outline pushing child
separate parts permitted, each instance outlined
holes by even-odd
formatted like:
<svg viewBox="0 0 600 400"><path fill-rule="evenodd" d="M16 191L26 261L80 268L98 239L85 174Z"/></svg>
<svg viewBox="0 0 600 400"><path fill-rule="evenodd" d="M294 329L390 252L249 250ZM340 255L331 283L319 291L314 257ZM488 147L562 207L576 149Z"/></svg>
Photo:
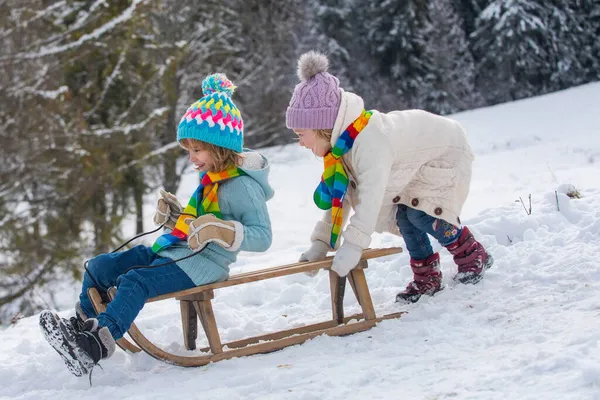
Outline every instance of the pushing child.
<svg viewBox="0 0 600 400"><path fill-rule="evenodd" d="M162 190L154 217L154 223L167 227L167 232L158 238L151 247L140 245L126 251L100 255L90 260L84 278L75 316L68 320L61 318L53 311L45 310L40 314L40 326L48 342L61 356L70 371L77 376L89 374L97 363L113 354L116 340L120 339L129 328L149 298L229 279L229 264L234 262L240 251L263 252L270 247L272 239L271 225L266 203L274 194L268 181L269 165L267 159L258 153L243 148L243 121L239 111L231 99L235 86L222 74L212 74L204 80L202 86L204 96L189 107L178 125L177 139L182 147L189 152L189 160L200 173L200 183L184 209L175 196ZM117 286L116 296L108 305L105 311L97 315L87 294L89 288L94 287L104 295L112 286Z"/></svg>
<svg viewBox="0 0 600 400"><path fill-rule="evenodd" d="M457 121L421 110L394 111L387 113L366 109L362 98L341 88L338 79L327 71L329 64L326 55L311 51L299 58L298 73L301 82L296 86L286 114L286 125L298 135L300 145L309 149L317 156L324 158L324 174L314 194L315 205L326 211L311 235L311 247L300 256L300 261L315 261L325 258L327 252L337 249L331 269L341 276L345 276L358 264L363 249L370 245L372 232L389 232L403 237L409 253L413 279L396 297L397 301L417 302L422 295L432 295L443 288L439 254L434 253L428 235L434 238L452 254L459 271L453 278L460 283L473 284L478 282L487 268L491 267L493 260L467 227L462 225L459 216L468 194L474 157L461 126ZM347 221L350 207L355 211L346 228L342 230Z"/></svg>

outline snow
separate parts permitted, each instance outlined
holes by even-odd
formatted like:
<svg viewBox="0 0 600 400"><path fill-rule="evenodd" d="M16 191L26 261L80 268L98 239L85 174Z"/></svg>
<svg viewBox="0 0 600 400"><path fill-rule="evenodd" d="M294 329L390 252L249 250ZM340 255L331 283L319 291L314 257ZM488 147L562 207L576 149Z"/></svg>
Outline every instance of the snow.
<svg viewBox="0 0 600 400"><path fill-rule="evenodd" d="M83 34L78 40L65 44L58 44L54 43L49 45L42 46L37 52L31 53L23 53L15 55L16 58L32 59L63 52L74 49L91 40L95 40L113 29L120 24L127 21L132 18L137 7L148 0L133 0L132 4L119 15L96 29L90 33ZM102 3L96 2L93 6L94 10ZM43 12L51 10L53 8L50 8ZM78 25L83 21L78 21Z"/></svg>
<svg viewBox="0 0 600 400"><path fill-rule="evenodd" d="M161 107L151 111L146 119L138 123L125 125L120 125L115 127L109 128L95 129L89 132L90 134L99 135L108 135L116 133L121 133L128 134L134 131L138 130L143 129L154 119L161 116L166 113L170 109L167 107Z"/></svg>
<svg viewBox="0 0 600 400"><path fill-rule="evenodd" d="M58 355L43 341L34 315L0 332L0 399L112 398L127 399L201 398L220 399L559 399L600 399L600 220L600 116L596 110L600 99L600 83L526 100L461 113L454 116L466 127L476 156L471 191L462 218L497 260L482 282L474 286L456 285L451 278L456 269L449 254L441 248L445 290L412 306L394 304L394 296L410 279L407 253L374 260L366 272L377 314L408 311L401 319L383 321L371 330L345 337L320 337L275 353L227 360L202 367L185 369L162 363L145 354L129 355L120 350L94 370L92 389L86 380L71 376ZM328 277L323 271L313 279L302 274L218 290L213 305L223 342L326 319L330 314ZM320 213L311 199L321 171L321 161L294 144L265 150L272 163L272 181L277 194L269 204L274 233L273 247L266 253L243 253L232 269L233 273L294 262L308 244L308 237ZM177 301L170 300L147 305L136 320L143 333L169 351L184 354ZM189 171L177 195L185 199L194 191L198 175ZM372 247L403 245L401 238L379 233L374 236ZM346 295L346 314L359 311L350 289ZM66 317L73 314L74 293L59 314ZM145 209L150 220L154 199L150 196ZM568 197L573 188L580 192L581 198ZM208 344L201 332L198 347ZM531 214L526 213L520 198L528 210L531 195Z"/></svg>
<svg viewBox="0 0 600 400"><path fill-rule="evenodd" d="M58 88L59 89L53 90L42 90L30 88L27 87L22 90L26 92L34 94L38 96L40 96L46 99L52 99L52 100L56 99L63 94L68 92L68 90L69 90L67 86L63 85Z"/></svg>

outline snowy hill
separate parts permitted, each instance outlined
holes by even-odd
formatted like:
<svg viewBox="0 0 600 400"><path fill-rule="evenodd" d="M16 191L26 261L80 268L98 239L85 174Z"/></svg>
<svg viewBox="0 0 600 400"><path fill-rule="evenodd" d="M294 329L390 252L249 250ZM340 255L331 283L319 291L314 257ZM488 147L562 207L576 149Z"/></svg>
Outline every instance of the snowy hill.
<svg viewBox="0 0 600 400"><path fill-rule="evenodd" d="M409 311L402 319L385 321L369 331L346 337L319 337L306 343L271 354L229 360L198 368L186 369L164 364L144 354L129 355L119 350L94 371L92 389L87 380L72 377L57 354L46 344L37 326L36 315L0 332L0 399L305 399L600 399L600 115L600 84L591 84L559 93L454 115L466 128L476 157L470 195L461 217L494 256L497 262L477 286L455 285L451 279L456 269L449 254L441 248L445 291L411 306L394 304L394 296L411 278L407 254L379 259L365 272L378 313ZM223 342L324 319L330 314L328 277L322 272L315 279L300 275L219 290L213 303ZM321 173L321 161L297 144L264 150L272 163L272 180L277 196L269 203L275 238L271 251L263 254L242 253L232 272L294 262L308 243L308 237L320 212L312 202L312 193ZM183 352L178 304L173 300L149 304L136 320L147 336L172 352ZM186 200L194 190L197 177L190 170L178 195ZM401 239L391 235L375 235L372 246L404 245ZM358 306L349 292L346 305L348 313L357 312ZM571 184L582 194L579 200L566 196ZM147 213L150 219L154 198L148 197ZM75 301L76 292L66 294L68 305ZM60 315L69 316L74 310L67 305ZM200 333L199 346L207 344Z"/></svg>

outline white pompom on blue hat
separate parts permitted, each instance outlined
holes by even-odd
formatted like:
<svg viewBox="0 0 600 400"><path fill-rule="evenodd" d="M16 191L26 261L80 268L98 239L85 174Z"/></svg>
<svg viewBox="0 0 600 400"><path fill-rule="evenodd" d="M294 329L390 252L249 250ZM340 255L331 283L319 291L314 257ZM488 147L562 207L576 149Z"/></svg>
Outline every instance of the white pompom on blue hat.
<svg viewBox="0 0 600 400"><path fill-rule="evenodd" d="M243 149L243 122L240 112L231 99L236 87L224 74L218 73L207 76L202 84L203 97L195 102L187 109L178 126L177 133L177 140L188 139L194 139L209 143L241 153Z"/></svg>

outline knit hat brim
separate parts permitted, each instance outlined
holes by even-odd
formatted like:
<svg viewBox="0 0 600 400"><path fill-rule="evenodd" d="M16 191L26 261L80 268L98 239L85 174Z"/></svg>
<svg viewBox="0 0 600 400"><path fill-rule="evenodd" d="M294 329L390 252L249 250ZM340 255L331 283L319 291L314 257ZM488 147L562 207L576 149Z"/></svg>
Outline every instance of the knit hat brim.
<svg viewBox="0 0 600 400"><path fill-rule="evenodd" d="M288 107L286 114L286 127L289 129L333 129L337 116L339 108L328 108L308 109L304 109Z"/></svg>
<svg viewBox="0 0 600 400"><path fill-rule="evenodd" d="M208 123L204 121L199 124L194 120L189 123L182 121L178 127L177 132L177 141L180 141L184 139L193 139L212 144L219 147L227 148L239 153L242 153L243 149L243 137L242 133L236 133L227 128L220 132L215 129L210 127Z"/></svg>

